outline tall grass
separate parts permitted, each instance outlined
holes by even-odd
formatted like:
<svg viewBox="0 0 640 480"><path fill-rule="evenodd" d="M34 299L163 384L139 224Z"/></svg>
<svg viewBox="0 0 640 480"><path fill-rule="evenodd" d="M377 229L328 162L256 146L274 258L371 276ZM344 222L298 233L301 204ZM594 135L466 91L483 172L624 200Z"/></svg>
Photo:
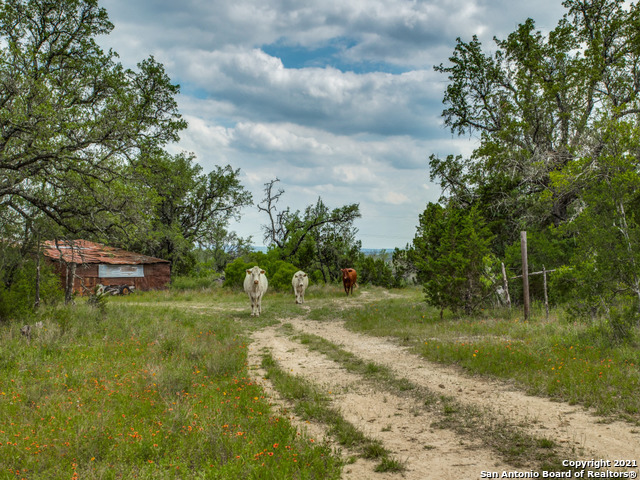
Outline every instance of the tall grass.
<svg viewBox="0 0 640 480"><path fill-rule="evenodd" d="M526 323L516 311L485 312L476 318L445 317L441 322L438 311L427 306L420 298L408 293L407 297L383 300L344 311L341 315L346 321L347 328L374 335L395 337L426 358L434 361L461 366L470 372L515 380L531 394L547 396L560 400L593 408L600 414L620 417L635 422L640 422L640 397L636 394L640 389L640 350L634 342L618 344L607 341L598 324L591 325L559 320L555 314L548 321L542 312Z"/></svg>
<svg viewBox="0 0 640 480"><path fill-rule="evenodd" d="M407 379L393 373L389 367L373 362L367 362L323 338L312 334L301 333L295 336L311 350L319 351L349 371L360 375L380 388L385 388L396 395L407 394L422 403L425 408L438 418L431 423L432 427L451 429L459 434L483 438L482 442L500 454L504 460L513 465L521 465L535 462L540 469L561 470L561 461L555 450L555 443L549 439L533 437L517 426L510 425L500 417L475 407L462 405L452 396L445 395L415 384Z"/></svg>
<svg viewBox="0 0 640 480"><path fill-rule="evenodd" d="M126 478L196 478L215 479L238 478L291 478L310 479L339 478L341 464L326 447L312 443L298 434L285 418L276 415L247 371L246 326L231 313L183 308L186 301L181 293L178 300L170 295L164 298L179 307L155 306L138 295L123 299L110 299L104 313L87 305L47 310L39 316L44 326L34 330L30 343L19 332L19 324L0 325L0 337L3 353L0 357L0 478L50 479L55 478L107 479Z"/></svg>
<svg viewBox="0 0 640 480"><path fill-rule="evenodd" d="M295 305L293 294L269 292L263 301L263 315L251 319L246 294L213 286L205 289L139 293L123 298L110 297L104 310L89 307L81 298L75 308L44 308L33 321L43 321L42 328L33 328L31 341L20 334L21 323L0 323L0 478L50 479L183 478L223 479L230 478L340 478L341 463L327 447L307 440L282 417L275 414L247 370L248 332L298 315L318 321L345 319L348 328L375 335L394 336L430 360L457 364L475 373L513 379L532 393L594 407L600 413L640 422L640 351L636 344L603 342L599 326L574 323L536 313L533 320L524 323L516 311L486 312L478 318L439 318L439 312L424 305L419 288L388 292L364 287L354 297L345 298L339 286L309 288L304 306ZM356 365L371 371L371 365Z"/></svg>

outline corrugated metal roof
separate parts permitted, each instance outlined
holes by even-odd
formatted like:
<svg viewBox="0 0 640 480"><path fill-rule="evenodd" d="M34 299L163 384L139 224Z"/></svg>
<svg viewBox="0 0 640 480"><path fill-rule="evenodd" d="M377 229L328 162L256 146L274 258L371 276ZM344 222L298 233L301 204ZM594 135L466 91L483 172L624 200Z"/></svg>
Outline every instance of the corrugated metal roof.
<svg viewBox="0 0 640 480"><path fill-rule="evenodd" d="M63 241L46 241L44 247L44 255L54 260L62 260L69 263L86 264L90 263L127 265L138 264L169 263L169 261L153 257L147 256L108 246L84 240Z"/></svg>

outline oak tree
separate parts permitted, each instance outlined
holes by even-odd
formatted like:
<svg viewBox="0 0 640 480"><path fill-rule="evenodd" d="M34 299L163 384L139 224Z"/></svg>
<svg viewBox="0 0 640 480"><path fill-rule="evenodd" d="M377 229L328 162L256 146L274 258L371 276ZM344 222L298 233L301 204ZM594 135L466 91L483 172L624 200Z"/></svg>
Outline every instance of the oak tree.
<svg viewBox="0 0 640 480"><path fill-rule="evenodd" d="M104 8L99 7L96 0L6 0L0 4L0 204L4 216L15 212L26 221L33 216L44 216L73 234L90 231L106 232L120 225L124 214L135 220L144 209L144 201L138 203L137 184L128 181L129 163L143 152L153 151L178 138L178 132L186 126L178 112L175 97L179 87L171 83L162 66L152 56L139 63L137 71L123 68L113 51L104 52L96 42L96 36L108 34L113 27Z"/></svg>

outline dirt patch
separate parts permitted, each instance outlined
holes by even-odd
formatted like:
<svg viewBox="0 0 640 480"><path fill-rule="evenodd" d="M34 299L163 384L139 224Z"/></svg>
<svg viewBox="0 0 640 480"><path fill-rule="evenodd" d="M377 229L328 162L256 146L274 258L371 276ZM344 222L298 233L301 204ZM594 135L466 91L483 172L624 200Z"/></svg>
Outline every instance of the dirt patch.
<svg viewBox="0 0 640 480"><path fill-rule="evenodd" d="M576 457L567 460L575 460L579 458L626 459L638 460L640 449L640 430L622 422L603 423L591 412L583 408L527 395L504 382L466 375L458 369L431 363L409 352L389 339L383 339L354 333L345 329L341 321L325 322L316 322L299 319L289 319L290 323L296 328L322 337L369 361L375 361L389 367L397 374L417 384L455 397L460 403L475 405L509 419L512 424L527 428L534 435L550 439L563 444L571 451L575 450Z"/></svg>
<svg viewBox="0 0 640 480"><path fill-rule="evenodd" d="M301 345L279 334L274 326L255 333L253 342L250 347L249 365L258 376L256 380L272 393L269 382L264 380L264 372L259 368L260 352L266 347L281 366L291 374L308 378L321 387L332 399L332 406L339 410L345 419L356 426L368 436L381 441L393 454L396 459L406 464L406 471L402 473L382 474L374 472L375 462L360 459L345 467L343 479L390 479L399 478L422 480L429 471L429 478L453 479L478 477L480 471L487 468L502 470L508 468L492 452L481 447L478 442L464 441L452 432L430 427L436 419L431 417L418 401L377 390L358 376L350 373L322 355L309 351ZM292 417L293 421L313 434L328 441L321 426L314 426L312 430L309 425ZM348 456L353 452L343 452Z"/></svg>
<svg viewBox="0 0 640 480"><path fill-rule="evenodd" d="M265 388L270 391L270 386L259 366L261 350L268 350L284 370L306 378L330 392L335 408L339 409L344 417L368 435L382 441L398 460L405 462L407 470L402 474L375 473L374 462L359 460L345 467L343 479L368 479L481 478L481 472L528 471L526 466L515 467L507 465L492 452L470 438L458 436L454 432L431 427L435 420L430 412L414 399L396 396L383 389L377 389L319 353L311 352L303 345L290 339L274 326L255 332L249 349L251 366ZM532 436L553 440L559 444L565 458L570 461L595 459L616 460L640 460L640 430L622 422L605 423L586 409L527 395L505 382L470 376L458 369L432 363L410 352L392 339L377 338L348 331L341 320L317 322L300 317L281 320L300 331L317 335L339 346L366 361L372 361L388 367L399 377L403 377L420 386L456 398L461 404L473 406L524 430ZM299 423L300 427L319 438L326 438L322 426ZM300 421L292 417L294 423Z"/></svg>

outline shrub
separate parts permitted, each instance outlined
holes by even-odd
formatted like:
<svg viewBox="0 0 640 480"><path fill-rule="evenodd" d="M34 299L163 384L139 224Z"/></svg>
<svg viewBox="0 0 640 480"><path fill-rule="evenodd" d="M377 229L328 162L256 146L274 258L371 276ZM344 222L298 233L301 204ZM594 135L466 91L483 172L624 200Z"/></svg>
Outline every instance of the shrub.
<svg viewBox="0 0 640 480"><path fill-rule="evenodd" d="M242 288L244 279L246 274L246 270L252 267L253 265L244 261L242 258L237 258L232 262L227 265L225 269L225 280L222 286L229 287L233 287Z"/></svg>
<svg viewBox="0 0 640 480"><path fill-rule="evenodd" d="M314 270L309 276L310 280L310 284L324 284L324 278L321 270Z"/></svg>
<svg viewBox="0 0 640 480"><path fill-rule="evenodd" d="M356 269L358 274L358 283L363 284L370 284L387 288L395 287L395 278L391 267L383 257L365 256L357 265Z"/></svg>
<svg viewBox="0 0 640 480"><path fill-rule="evenodd" d="M276 262L271 267L275 267L275 271L269 279L269 285L276 290L281 291L285 291L292 290L292 280L293 276L299 269L290 263L281 260Z"/></svg>
<svg viewBox="0 0 640 480"><path fill-rule="evenodd" d="M256 265L265 270L269 284L269 288L280 291L286 291L291 289L291 281L294 274L299 269L292 264L278 259L276 255L269 253L256 252L244 258L239 258L228 264L225 270L225 279L223 286L238 288L242 288L247 269L249 269Z"/></svg>
<svg viewBox="0 0 640 480"><path fill-rule="evenodd" d="M6 320L10 318L14 318L18 319L27 318L33 314L34 308L36 284L36 266L34 261L28 261L17 269L9 286L0 284L0 320ZM53 271L50 267L42 264L40 278L40 300L42 304L53 304L63 299L63 293L60 282L60 278Z"/></svg>

